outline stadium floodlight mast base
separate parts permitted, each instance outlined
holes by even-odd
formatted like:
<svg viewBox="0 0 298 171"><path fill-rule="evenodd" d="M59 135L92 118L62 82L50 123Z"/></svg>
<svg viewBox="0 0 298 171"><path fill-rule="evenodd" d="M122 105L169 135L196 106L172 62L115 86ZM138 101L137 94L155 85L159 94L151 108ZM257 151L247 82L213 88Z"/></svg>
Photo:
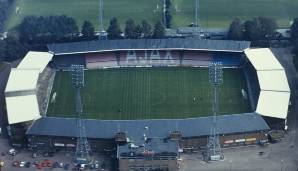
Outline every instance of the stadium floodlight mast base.
<svg viewBox="0 0 298 171"><path fill-rule="evenodd" d="M82 112L83 112L81 100L80 89L85 86L84 85L84 66L82 65L71 65L72 86L75 88L76 94L76 109L77 117L76 121L77 127L77 142L75 156L74 162L76 165L89 164L93 161L92 160L90 156L91 152L91 149L86 136L86 133L82 118Z"/></svg>
<svg viewBox="0 0 298 171"><path fill-rule="evenodd" d="M218 131L217 123L218 103L218 88L223 82L223 75L222 66L221 62L211 62L210 66L209 67L209 81L213 89L213 95L212 106L213 118L211 132L208 138L207 143L206 154L205 159L208 161L217 161L223 159L223 156L222 151L220 145Z"/></svg>

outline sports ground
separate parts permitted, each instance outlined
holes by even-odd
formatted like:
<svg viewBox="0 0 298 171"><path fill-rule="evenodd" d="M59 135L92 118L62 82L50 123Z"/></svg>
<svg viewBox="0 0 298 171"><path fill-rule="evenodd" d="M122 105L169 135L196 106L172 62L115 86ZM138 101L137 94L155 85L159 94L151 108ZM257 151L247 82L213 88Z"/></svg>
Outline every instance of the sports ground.
<svg viewBox="0 0 298 171"><path fill-rule="evenodd" d="M212 112L212 91L208 79L208 69L199 68L177 67L163 68L123 68L85 71L85 87L81 90L84 117L92 119L162 119L185 118L209 116ZM241 89L246 89L246 83L241 69L224 69L224 82L219 91L219 108L220 114L230 114L250 112L250 106L248 101L242 96ZM71 117L75 117L75 105L74 90L71 85L71 77L69 72L65 72L57 71L51 94L51 98L46 116ZM53 93L56 93L56 97L53 101Z"/></svg>
<svg viewBox="0 0 298 171"><path fill-rule="evenodd" d="M199 10L200 22L203 27L227 27L233 19L237 17L244 20L260 16L272 17L276 19L280 27L289 27L289 22L298 15L298 2L295 0L200 0L200 8ZM64 14L75 18L78 24L81 25L85 19L91 21L98 26L99 6L98 0L85 0L87 1L78 0L14 0L16 1L11 12L11 16L7 24L7 28L11 28L19 24L24 16L33 15L44 15L60 15ZM125 20L131 17L138 23L143 19L147 19L152 24L161 19L162 13L162 0L104 0L104 24L107 29L111 17L117 17L123 29L125 22ZM187 26L192 22L194 22L195 10L195 0L172 0L173 22L173 27Z"/></svg>

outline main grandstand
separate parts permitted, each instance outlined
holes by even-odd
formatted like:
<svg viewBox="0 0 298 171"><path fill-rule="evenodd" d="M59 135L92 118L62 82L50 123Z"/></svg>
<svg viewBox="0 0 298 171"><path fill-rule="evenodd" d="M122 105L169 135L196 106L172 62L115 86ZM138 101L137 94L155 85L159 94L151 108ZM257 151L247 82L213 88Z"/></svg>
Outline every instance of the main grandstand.
<svg viewBox="0 0 298 171"><path fill-rule="evenodd" d="M34 78L29 94L34 96L34 101L22 99L18 89L10 94L10 81L19 80L11 74L6 90L6 96L9 123L13 124L28 121L32 121L27 131L29 146L33 149L74 149L76 141L76 120L73 114L74 102L68 72L71 64L80 64L85 66L86 71L86 91L91 88L95 90L83 95L83 100L88 101L83 105L86 110L84 122L92 150L96 152L111 151L115 153L123 170L136 169L136 164L129 159L148 157L144 152L144 143L151 153L152 160L169 161L168 164L157 162L155 166L175 170L176 165L170 162L177 159L179 148L183 151L196 151L205 146L212 127L212 118L209 110L201 110L211 108L211 99L208 95L208 75L207 68L212 61L220 61L224 66L225 80L220 95L221 104L220 108L221 114L218 118L218 130L222 147L240 146L267 142L266 133L273 127L284 127L286 122L290 91L284 69L269 49L250 49L250 42L241 41L203 40L188 38L186 39L115 40L110 40L57 44L48 45L49 52L39 53L40 59L44 56L49 56L38 67L34 66L34 52L30 52L15 70L23 71L22 65L27 61L32 61L32 65L25 70L38 69L37 74L30 73ZM8 102L10 98L19 98L19 103L27 101L26 106L18 106L18 112L14 111L16 104ZM155 92L150 89L153 85L147 81L155 74L159 76L155 82L159 84ZM165 98L157 108L154 114L151 104L161 97ZM38 111L28 111L24 114L19 112L31 106ZM147 167L146 161L137 167ZM15 119L20 115L24 116L22 120ZM144 139L145 132L150 142ZM130 108L138 105L146 107ZM93 81L89 81L95 77L100 77ZM119 79L127 81L123 84ZM161 92L167 94L161 96ZM186 96L188 90L190 95Z"/></svg>

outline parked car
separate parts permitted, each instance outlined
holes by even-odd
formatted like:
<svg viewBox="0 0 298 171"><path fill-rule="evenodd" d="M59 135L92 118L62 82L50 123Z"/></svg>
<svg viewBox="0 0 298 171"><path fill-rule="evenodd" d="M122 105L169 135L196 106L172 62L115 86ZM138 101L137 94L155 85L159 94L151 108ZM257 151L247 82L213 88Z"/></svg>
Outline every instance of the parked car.
<svg viewBox="0 0 298 171"><path fill-rule="evenodd" d="M100 168L99 167L98 161L94 161L94 168L96 169Z"/></svg>
<svg viewBox="0 0 298 171"><path fill-rule="evenodd" d="M14 156L18 153L17 152L15 149L10 149L9 151L9 155Z"/></svg>
<svg viewBox="0 0 298 171"><path fill-rule="evenodd" d="M59 163L58 162L54 162L52 165L52 168L58 168L59 167Z"/></svg>
<svg viewBox="0 0 298 171"><path fill-rule="evenodd" d="M25 167L26 162L25 161L21 161L19 165L19 167L23 168L24 167Z"/></svg>
<svg viewBox="0 0 298 171"><path fill-rule="evenodd" d="M71 166L69 164L65 164L64 166L64 170L69 170L69 166Z"/></svg>
<svg viewBox="0 0 298 171"><path fill-rule="evenodd" d="M34 165L38 165L39 163L39 161L37 160L33 162Z"/></svg>
<svg viewBox="0 0 298 171"><path fill-rule="evenodd" d="M101 168L102 171L104 171L106 167L105 163L102 163Z"/></svg>
<svg viewBox="0 0 298 171"><path fill-rule="evenodd" d="M39 164L37 164L36 167L37 169L41 170L43 167Z"/></svg>
<svg viewBox="0 0 298 171"><path fill-rule="evenodd" d="M31 164L31 162L26 162L25 165L26 168L29 168Z"/></svg>
<svg viewBox="0 0 298 171"><path fill-rule="evenodd" d="M13 164L13 166L18 167L19 167L20 163L19 161L14 161Z"/></svg>
<svg viewBox="0 0 298 171"><path fill-rule="evenodd" d="M62 162L60 163L59 164L59 168L63 168L64 164Z"/></svg>

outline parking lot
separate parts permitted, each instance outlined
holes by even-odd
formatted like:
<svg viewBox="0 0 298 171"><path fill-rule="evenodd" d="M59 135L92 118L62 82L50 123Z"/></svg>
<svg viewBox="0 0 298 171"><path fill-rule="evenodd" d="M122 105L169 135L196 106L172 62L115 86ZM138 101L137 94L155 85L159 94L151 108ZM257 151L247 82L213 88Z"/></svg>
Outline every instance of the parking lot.
<svg viewBox="0 0 298 171"><path fill-rule="evenodd" d="M25 170L23 171L30 170L51 170L56 171L67 170L71 170L75 168L72 162L73 158L73 153L67 152L62 152L56 153L52 156L44 157L43 154L39 154L33 158L33 153L26 150L17 150L17 154L14 156L9 154L9 149L11 149L6 139L0 138L0 151L1 155L0 158L4 162L4 166L1 171L14 171ZM97 163L97 166L94 165L95 168L91 169L91 168L85 170L101 170L110 171L111 161L107 156L99 155L93 155L94 163ZM6 153L4 154L1 153Z"/></svg>

